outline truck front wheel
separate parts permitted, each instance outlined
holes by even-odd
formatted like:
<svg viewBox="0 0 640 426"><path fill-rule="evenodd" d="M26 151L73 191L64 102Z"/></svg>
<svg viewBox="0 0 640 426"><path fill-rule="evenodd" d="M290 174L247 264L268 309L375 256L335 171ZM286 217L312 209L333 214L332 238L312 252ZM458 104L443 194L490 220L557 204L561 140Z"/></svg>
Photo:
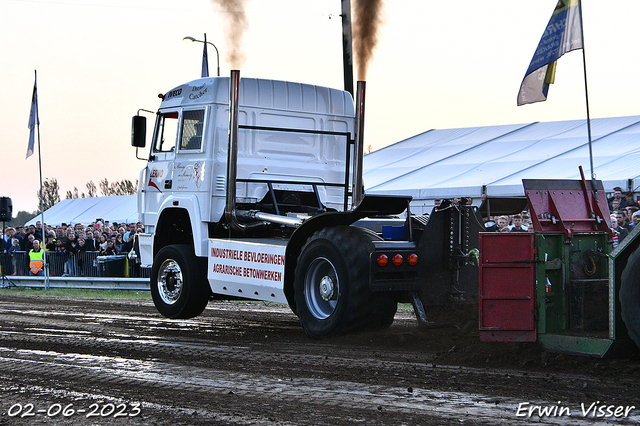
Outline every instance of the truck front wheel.
<svg viewBox="0 0 640 426"><path fill-rule="evenodd" d="M203 260L196 257L192 247L188 245L170 245L161 249L155 257L151 273L151 284L150 289L155 306L162 315L168 318L179 318L184 319L194 317L202 313L208 302L209 291L204 274L206 270L203 266Z"/></svg>
<svg viewBox="0 0 640 426"><path fill-rule="evenodd" d="M296 269L294 289L298 316L307 335L312 338L318 338L345 333L364 328L380 328L391 324L396 311L397 303L389 294L373 294L369 288L369 258L372 248L372 234L360 228L344 226L326 228L317 232L307 241L300 254Z"/></svg>

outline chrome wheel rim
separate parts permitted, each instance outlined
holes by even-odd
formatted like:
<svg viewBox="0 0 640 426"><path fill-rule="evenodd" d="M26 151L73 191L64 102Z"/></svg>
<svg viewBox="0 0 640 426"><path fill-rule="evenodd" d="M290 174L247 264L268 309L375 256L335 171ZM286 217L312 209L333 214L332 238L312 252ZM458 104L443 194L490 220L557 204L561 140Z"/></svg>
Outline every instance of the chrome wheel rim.
<svg viewBox="0 0 640 426"><path fill-rule="evenodd" d="M322 257L316 259L310 264L305 277L305 283L304 287L306 304L313 316L318 319L325 319L332 315L336 309L338 300L339 290L339 282L337 272L335 267L330 260Z"/></svg>
<svg viewBox="0 0 640 426"><path fill-rule="evenodd" d="M158 287L160 297L165 304L171 305L177 302L181 294L183 287L183 278L181 269L177 262L171 259L167 259L162 264L159 271L157 282L157 289Z"/></svg>

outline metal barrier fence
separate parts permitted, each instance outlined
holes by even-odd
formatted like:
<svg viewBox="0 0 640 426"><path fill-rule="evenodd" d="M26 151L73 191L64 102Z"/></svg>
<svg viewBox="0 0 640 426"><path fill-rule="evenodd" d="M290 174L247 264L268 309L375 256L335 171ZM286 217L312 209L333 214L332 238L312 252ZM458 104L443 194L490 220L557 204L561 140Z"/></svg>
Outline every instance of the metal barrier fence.
<svg viewBox="0 0 640 426"><path fill-rule="evenodd" d="M98 256L98 252L79 252L72 256L46 251L46 257L50 277L111 277L134 278L150 278L150 268L143 268L134 260L130 259L125 255ZM0 254L0 260L1 272L8 276L27 276L29 271L29 257L26 252L18 251L13 257L6 254Z"/></svg>

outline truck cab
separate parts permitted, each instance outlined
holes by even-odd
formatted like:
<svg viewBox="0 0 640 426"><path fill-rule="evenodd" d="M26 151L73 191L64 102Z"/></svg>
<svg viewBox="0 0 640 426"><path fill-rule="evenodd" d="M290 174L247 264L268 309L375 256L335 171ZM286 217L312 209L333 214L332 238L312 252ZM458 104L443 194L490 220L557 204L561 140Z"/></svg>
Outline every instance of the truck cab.
<svg viewBox="0 0 640 426"><path fill-rule="evenodd" d="M148 162L139 179L138 208L146 233L138 236L141 263L152 266L150 284L154 303L161 314L170 318L188 318L201 314L210 299L251 299L287 303L298 316L307 336L318 338L364 328L389 326L392 322L402 294L421 312L421 300L438 301L451 291L429 292L427 275L441 279L446 268L458 268L467 264L469 210L452 206L440 210L428 228L412 220L409 208L410 197L364 195L362 176L364 113L364 82L359 82L355 104L349 92L301 83L239 77L239 71L232 71L230 77L202 78L165 92L156 116ZM397 241L385 241L380 228L362 225L362 219L389 221L406 230ZM137 115L133 120L132 144L138 148L145 146L146 118ZM420 247L432 249L425 263L418 254ZM434 237L447 244L432 244ZM460 273L449 274L459 282ZM455 292L461 294L456 281Z"/></svg>

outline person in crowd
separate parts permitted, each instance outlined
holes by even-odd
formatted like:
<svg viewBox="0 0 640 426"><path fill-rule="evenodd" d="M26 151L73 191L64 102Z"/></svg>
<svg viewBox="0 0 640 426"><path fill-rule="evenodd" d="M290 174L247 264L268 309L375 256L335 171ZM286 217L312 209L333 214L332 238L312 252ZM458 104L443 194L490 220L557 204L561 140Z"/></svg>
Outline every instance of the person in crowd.
<svg viewBox="0 0 640 426"><path fill-rule="evenodd" d="M56 242L56 236L55 231L52 230L47 233L47 237L45 243L45 250L49 252L54 252L56 249L55 240Z"/></svg>
<svg viewBox="0 0 640 426"><path fill-rule="evenodd" d="M27 225L29 226L25 227L26 236L28 237L28 235L34 235L35 238L35 232L36 230L35 225L31 224L33 225Z"/></svg>
<svg viewBox="0 0 640 426"><path fill-rule="evenodd" d="M67 271L68 275L73 276L77 276L77 254L79 251L79 246L74 229L70 227L70 231L68 233L68 240L65 246L65 250L68 256L67 265Z"/></svg>
<svg viewBox="0 0 640 426"><path fill-rule="evenodd" d="M18 263L18 256L17 252L20 251L20 246L19 241L17 238L13 238L9 249L8 252L7 252L11 259L12 270L12 274L10 274L14 276L17 275L18 269L17 267Z"/></svg>
<svg viewBox="0 0 640 426"><path fill-rule="evenodd" d="M67 229L66 224L63 223L60 229L60 231L61 232L57 233L57 239L62 241L63 245L66 245L68 238L66 227Z"/></svg>
<svg viewBox="0 0 640 426"><path fill-rule="evenodd" d="M622 189L619 187L614 187L612 196L608 198L608 202L610 211L614 211L619 209L623 198L622 195ZM614 201L616 202L614 206Z"/></svg>
<svg viewBox="0 0 640 426"><path fill-rule="evenodd" d="M512 221L512 225L508 226L509 232L528 232L528 228L527 226L523 224L523 218L521 214L517 214L513 216Z"/></svg>
<svg viewBox="0 0 640 426"><path fill-rule="evenodd" d="M637 210L639 211L634 212L632 216L632 225L635 227L638 223L639 220L640 222L640 210Z"/></svg>
<svg viewBox="0 0 640 426"><path fill-rule="evenodd" d="M38 240L43 241L45 240L44 235L45 237L45 232L43 232L43 226L41 221L37 221L35 226L34 235Z"/></svg>
<svg viewBox="0 0 640 426"><path fill-rule="evenodd" d="M130 252L133 248L135 237L135 232L130 232L128 236L129 237L125 239L125 241L127 245L126 250L127 248L127 252Z"/></svg>
<svg viewBox="0 0 640 426"><path fill-rule="evenodd" d="M87 251L86 242L83 233L81 237L80 235L77 240L78 244L78 251L76 255L77 273L78 276L85 276L85 272L87 268L87 261L86 263L87 258L85 252Z"/></svg>
<svg viewBox="0 0 640 426"><path fill-rule="evenodd" d="M618 226L624 228L628 231L633 230L631 229L633 228L628 225L625 210L619 210L614 213L616 217Z"/></svg>
<svg viewBox="0 0 640 426"><path fill-rule="evenodd" d="M66 255L66 251L65 246L62 240L58 238L55 242L55 250L56 254L61 256Z"/></svg>
<svg viewBox="0 0 640 426"><path fill-rule="evenodd" d="M111 238L109 238L106 243L106 244L105 248L100 250L99 254L100 256L104 256L115 255L116 251L114 247L114 240Z"/></svg>
<svg viewBox="0 0 640 426"><path fill-rule="evenodd" d="M500 216L496 218L496 223L498 230L500 230L508 226L509 225L509 221L507 216Z"/></svg>
<svg viewBox="0 0 640 426"><path fill-rule="evenodd" d="M43 269L44 265L44 250L40 247L40 243L38 240L34 240L33 245L33 249L30 250L28 254L29 256L29 275L36 276L40 276L44 275Z"/></svg>
<svg viewBox="0 0 640 426"><path fill-rule="evenodd" d="M11 247L12 243L12 239L15 238L19 240L20 250L21 252L24 245L24 241L22 237L23 236L18 235L16 232L15 228L11 227L6 228L5 237L5 246L4 253L6 253L8 248Z"/></svg>
<svg viewBox="0 0 640 426"><path fill-rule="evenodd" d="M26 239L26 243L25 241L24 247L22 251L28 252L33 249L33 242L36 240L33 234L28 233Z"/></svg>
<svg viewBox="0 0 640 426"><path fill-rule="evenodd" d="M616 215L611 215L611 228L615 233L617 237L618 243L622 241L629 233L627 229L623 227L619 226L619 224ZM614 244L614 248L616 246L615 242Z"/></svg>
<svg viewBox="0 0 640 426"><path fill-rule="evenodd" d="M609 207L610 211L613 212L617 211L620 207L621 203L621 200L617 200L615 199L610 202Z"/></svg>
<svg viewBox="0 0 640 426"><path fill-rule="evenodd" d="M99 238L99 242L97 247L98 251L103 251L106 249L107 243L107 235L106 233L102 233Z"/></svg>
<svg viewBox="0 0 640 426"><path fill-rule="evenodd" d="M633 193L623 193L622 196L620 203L619 209L623 209L631 205L633 205ZM628 198L627 194L631 194Z"/></svg>
<svg viewBox="0 0 640 426"><path fill-rule="evenodd" d="M114 250L115 248L117 254L124 254L128 253L128 250L126 250L126 242L124 241L123 234L118 233L115 237L114 244Z"/></svg>
<svg viewBox="0 0 640 426"><path fill-rule="evenodd" d="M77 239L78 245L78 252L85 252L87 251L86 240L84 237L80 237Z"/></svg>
<svg viewBox="0 0 640 426"><path fill-rule="evenodd" d="M127 229L123 237L125 241L128 241L131 235L136 233L136 225L135 223L131 223L127 225Z"/></svg>
<svg viewBox="0 0 640 426"><path fill-rule="evenodd" d="M630 226L634 226L634 225L632 221L633 214L634 214L638 211L640 211L640 207L635 206L631 205L632 206L628 206L624 209L626 213L627 221Z"/></svg>
<svg viewBox="0 0 640 426"><path fill-rule="evenodd" d="M0 240L0 249L5 250L5 246L7 248L9 247L7 246L11 244L11 239L7 236L8 227L5 226L0 232L3 234L1 234L2 238Z"/></svg>
<svg viewBox="0 0 640 426"><path fill-rule="evenodd" d="M55 252L56 260L51 262L55 264L50 265L50 271L52 275L64 275L65 271L64 270L67 258L66 253L65 245L61 238L56 238L55 243Z"/></svg>
<svg viewBox="0 0 640 426"><path fill-rule="evenodd" d="M639 204L637 200L635 200L635 196L634 192L627 192L625 195L625 201L627 205L627 206L624 207L631 206L639 207Z"/></svg>
<svg viewBox="0 0 640 426"><path fill-rule="evenodd" d="M18 236L20 240L21 248L22 251L26 251L25 249L27 241L27 236L25 228L22 226L16 226L15 229L16 236Z"/></svg>
<svg viewBox="0 0 640 426"><path fill-rule="evenodd" d="M87 230L86 233L85 241L86 245L86 251L97 251L96 246L96 240L94 239L94 235L92 230Z"/></svg>

